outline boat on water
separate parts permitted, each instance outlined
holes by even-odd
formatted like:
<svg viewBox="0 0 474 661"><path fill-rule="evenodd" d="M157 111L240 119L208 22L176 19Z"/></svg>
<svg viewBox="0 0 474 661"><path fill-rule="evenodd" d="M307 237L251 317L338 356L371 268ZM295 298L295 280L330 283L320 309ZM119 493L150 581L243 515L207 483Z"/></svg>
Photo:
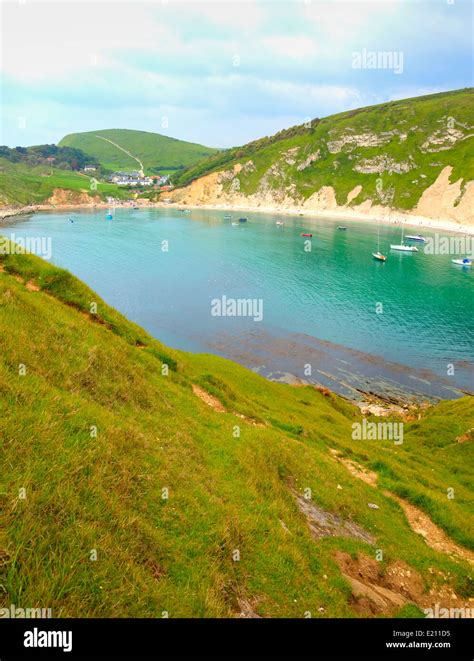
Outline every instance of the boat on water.
<svg viewBox="0 0 474 661"><path fill-rule="evenodd" d="M390 246L392 250L396 250L404 252L418 252L418 248L415 246L410 246L403 244L391 244L391 246Z"/></svg>
<svg viewBox="0 0 474 661"><path fill-rule="evenodd" d="M312 233L301 233L301 236L304 237L311 237L313 236Z"/></svg>
<svg viewBox="0 0 474 661"><path fill-rule="evenodd" d="M186 213L191 213L191 210L189 209L184 209L183 212Z"/></svg>
<svg viewBox="0 0 474 661"><path fill-rule="evenodd" d="M347 230L347 227L345 226L338 226L338 230Z"/></svg>
<svg viewBox="0 0 474 661"><path fill-rule="evenodd" d="M279 226L283 226L284 224L284 222L282 221L276 221L276 225Z"/></svg>
<svg viewBox="0 0 474 661"><path fill-rule="evenodd" d="M380 252L380 222L378 225L377 246L377 251L372 253L372 257L377 260L382 262L386 262L387 257Z"/></svg>
<svg viewBox="0 0 474 661"><path fill-rule="evenodd" d="M226 220L227 220L231 219L231 215L224 215L223 219L224 218Z"/></svg>
<svg viewBox="0 0 474 661"><path fill-rule="evenodd" d="M401 240L400 244L391 244L391 249L394 250L405 252L418 252L418 248L415 246L410 245L406 245L404 242L404 228L402 225L402 231Z"/></svg>
<svg viewBox="0 0 474 661"><path fill-rule="evenodd" d="M460 265L466 267L471 267L473 263L471 259L467 258L463 258L465 259L453 259L452 262L453 264Z"/></svg>
<svg viewBox="0 0 474 661"><path fill-rule="evenodd" d="M239 222L247 222L248 220L248 218L246 217L241 217L240 219L239 217Z"/></svg>
<svg viewBox="0 0 474 661"><path fill-rule="evenodd" d="M422 235L408 235L407 234L406 239L411 241L426 242L426 238Z"/></svg>
<svg viewBox="0 0 474 661"><path fill-rule="evenodd" d="M232 226L237 226L240 224L237 222L232 222Z"/></svg>

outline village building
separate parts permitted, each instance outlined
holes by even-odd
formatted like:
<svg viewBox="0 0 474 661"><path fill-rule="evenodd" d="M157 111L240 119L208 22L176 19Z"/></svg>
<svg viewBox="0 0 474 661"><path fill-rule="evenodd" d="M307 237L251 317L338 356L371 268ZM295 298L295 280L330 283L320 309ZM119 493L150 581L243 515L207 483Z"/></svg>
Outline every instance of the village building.
<svg viewBox="0 0 474 661"><path fill-rule="evenodd" d="M153 183L153 179L148 176L142 176L137 172L126 173L128 172L114 172L108 180L117 185L136 186L151 186Z"/></svg>

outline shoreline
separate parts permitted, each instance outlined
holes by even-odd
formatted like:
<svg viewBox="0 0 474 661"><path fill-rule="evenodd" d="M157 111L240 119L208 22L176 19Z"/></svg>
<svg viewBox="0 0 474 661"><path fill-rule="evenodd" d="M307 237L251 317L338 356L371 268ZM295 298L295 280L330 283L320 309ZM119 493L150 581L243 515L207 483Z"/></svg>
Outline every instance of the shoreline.
<svg viewBox="0 0 474 661"><path fill-rule="evenodd" d="M467 235L474 235L474 225L463 225L447 219L434 219L388 208L379 209L372 211L362 212L347 208L340 208L322 210L304 209L295 207L283 208L276 206L197 204L154 202L150 203L136 200L137 208L188 209L196 209L229 212L263 213L303 217L310 220L326 219L330 218L343 221L372 223L380 222L387 225L398 226L402 225L410 227L423 228ZM0 221L19 215L29 215L43 211L90 210L105 208L135 208L129 203L117 203L113 204L96 202L92 204L70 204L56 205L46 204L28 205L21 207L0 207Z"/></svg>
<svg viewBox="0 0 474 661"><path fill-rule="evenodd" d="M6 219L19 215L30 215L42 211L56 211L85 209L104 208L110 208L111 205L107 203L95 203L93 204L82 204L60 205L42 204L32 205L28 205L21 207L12 207L10 206L0 207L0 222Z"/></svg>
<svg viewBox="0 0 474 661"><path fill-rule="evenodd" d="M416 370L411 376L407 367L391 362L389 367L385 358L383 369L379 364L381 356L368 354L315 338L302 336L302 343L295 334L285 340L292 345L289 354L301 353L301 364L307 357L307 352L313 352L317 372L315 379L304 380L289 360L283 366L280 359L281 354L274 351L273 347L284 339L278 338L266 338L267 341L252 348L252 344L249 339L247 350L251 360L247 362L242 360L241 351L235 356L220 348L210 346L210 353L223 356L250 369L259 366L258 373L270 380L284 382L294 385L305 384L329 390L360 407L371 408L372 412L401 410L408 405L451 398L444 393L440 394L437 389L445 386L437 376L432 374L425 377L430 384L429 390L416 381L408 381L420 375ZM292 209L278 209L271 207L246 207L206 205L186 205L174 203L149 203L144 200L137 206L142 209L169 208L177 210L190 209L202 209L232 213L261 213L278 214L282 216L297 216L311 223L323 218L337 222L341 220L370 223L375 217L367 218L366 214L356 213L344 210L337 214L330 211L319 211ZM112 205L98 202L93 204L33 205L0 210L0 214L7 221L10 217L41 212L94 211L100 215L99 210L114 207L120 209L133 209L137 202ZM336 379L337 373L331 368L338 356L343 355L346 373L343 379ZM396 225L401 221L393 214L389 217L381 217L380 222ZM455 388L458 396L474 395L459 385ZM406 216L402 221L409 226L412 218ZM266 355L262 357L262 346ZM226 346L233 346L230 340ZM258 358L256 365L251 364Z"/></svg>
<svg viewBox="0 0 474 661"><path fill-rule="evenodd" d="M321 210L304 209L294 207L288 208L261 206L228 205L169 203L157 203L153 205L164 208L217 210L232 212L264 213L303 217L314 220L331 218L345 221L374 223L379 222L389 225L396 226L404 225L418 228L423 227L430 230L442 230L449 232L474 235L474 225L463 225L447 219L434 219L387 208L382 211L378 208L376 212L360 212L347 208L341 208Z"/></svg>

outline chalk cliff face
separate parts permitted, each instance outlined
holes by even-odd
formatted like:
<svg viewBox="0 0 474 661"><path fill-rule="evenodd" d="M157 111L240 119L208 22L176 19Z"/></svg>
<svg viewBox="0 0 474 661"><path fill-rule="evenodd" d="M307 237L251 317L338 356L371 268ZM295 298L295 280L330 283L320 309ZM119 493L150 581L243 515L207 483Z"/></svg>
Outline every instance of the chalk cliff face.
<svg viewBox="0 0 474 661"><path fill-rule="evenodd" d="M194 170L185 171L177 180L177 188L166 196L176 203L322 211L351 210L370 215L403 212L432 219L449 221L461 224L474 224L474 108L471 89L391 103L341 114L291 129L211 158Z"/></svg>
<svg viewBox="0 0 474 661"><path fill-rule="evenodd" d="M102 201L99 195L93 196L89 195L86 191L75 191L59 188L53 190L53 194L47 201L48 204L57 205L92 205Z"/></svg>
<svg viewBox="0 0 474 661"><path fill-rule="evenodd" d="M298 208L317 211L331 211L352 210L369 215L389 212L396 209L381 203L380 199L366 199L358 204L358 199L363 189L361 185L356 186L347 195L345 203L341 205L337 202L335 189L331 186L324 186L310 195L306 200L291 190L283 191L270 188L264 184L254 194L246 195L237 188L229 190L225 185L230 179L235 181L234 175L240 170L235 165L233 170L216 172L197 179L185 188L175 190L166 195L174 202L191 205L210 205L236 207L256 207L281 209L281 210ZM436 220L446 220L465 225L474 225L474 181L470 181L463 185L463 178L451 183L452 166L445 166L433 184L424 190L416 207L410 212L414 215Z"/></svg>
<svg viewBox="0 0 474 661"><path fill-rule="evenodd" d="M444 218L463 224L474 225L474 181L467 182L464 186L462 177L451 183L452 167L446 166L442 171L434 183L424 191L415 209L416 214L435 219Z"/></svg>

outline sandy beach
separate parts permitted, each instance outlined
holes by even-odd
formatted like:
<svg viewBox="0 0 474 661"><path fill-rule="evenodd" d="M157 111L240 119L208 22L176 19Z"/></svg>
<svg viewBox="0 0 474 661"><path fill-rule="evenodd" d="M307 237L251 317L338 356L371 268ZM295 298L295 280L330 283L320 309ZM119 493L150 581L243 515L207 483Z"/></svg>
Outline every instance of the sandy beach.
<svg viewBox="0 0 474 661"><path fill-rule="evenodd" d="M371 212L358 212L350 209L312 210L297 208L286 208L267 206L260 206L197 204L192 205L180 203L157 203L153 206L166 208L220 210L224 212L266 213L291 216L302 216L311 221L316 221L320 218L328 218L352 222L380 222L391 225L403 225L433 230L474 235L474 225L459 224L445 219L434 219L387 208Z"/></svg>
<svg viewBox="0 0 474 661"><path fill-rule="evenodd" d="M140 207L149 208L197 209L222 211L227 213L231 212L262 213L304 217L310 222L315 222L321 218L352 222L379 222L390 225L402 225L427 229L433 231L440 230L444 232L474 235L474 225L461 224L445 219L434 219L388 208L378 207L365 212L361 212L344 208L325 210L302 209L297 207L293 207L238 205L194 204L155 202L150 202L144 199L138 199L133 203ZM62 205L43 204L20 207L7 207L0 208L0 221L16 215L25 215L45 211L66 211L117 208L132 208L131 204L118 202L112 205L105 203Z"/></svg>

